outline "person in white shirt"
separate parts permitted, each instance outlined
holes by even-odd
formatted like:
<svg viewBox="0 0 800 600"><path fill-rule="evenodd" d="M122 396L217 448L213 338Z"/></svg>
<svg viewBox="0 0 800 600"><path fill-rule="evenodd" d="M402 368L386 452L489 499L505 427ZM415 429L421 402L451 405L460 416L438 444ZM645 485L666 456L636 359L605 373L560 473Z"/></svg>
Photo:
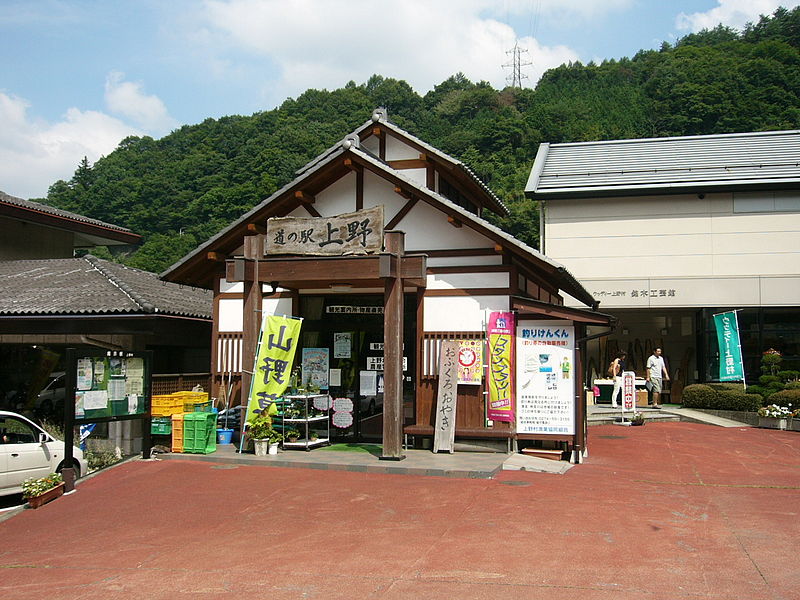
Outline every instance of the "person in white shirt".
<svg viewBox="0 0 800 600"><path fill-rule="evenodd" d="M646 367L646 380L651 383L652 400L653 408L660 409L660 396L663 388L662 383L662 374L664 379L669 381L669 377L662 354L661 348L655 348L652 355L648 359Z"/></svg>
<svg viewBox="0 0 800 600"><path fill-rule="evenodd" d="M622 383L622 374L626 367L626 352L620 351L610 366L610 370L614 381L614 385L612 395L612 408L618 408L617 397L621 393Z"/></svg>

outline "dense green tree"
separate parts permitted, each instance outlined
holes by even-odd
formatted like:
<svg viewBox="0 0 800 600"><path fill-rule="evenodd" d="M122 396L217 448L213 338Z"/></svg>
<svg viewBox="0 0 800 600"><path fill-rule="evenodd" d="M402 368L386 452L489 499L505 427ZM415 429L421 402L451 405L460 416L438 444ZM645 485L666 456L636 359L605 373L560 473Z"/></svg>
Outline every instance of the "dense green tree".
<svg viewBox="0 0 800 600"><path fill-rule="evenodd" d="M295 177L296 170L366 120L377 105L387 107L391 121L469 165L511 210L508 217L486 217L531 246L538 246L538 206L523 196L525 182L540 143L800 128L800 8L780 9L739 31L721 26L685 36L673 45L664 42L658 50L642 50L632 57L587 64L569 63L547 71L534 89L494 89L487 82L472 82L462 73L454 74L421 97L406 82L374 74L363 85L351 81L336 91L309 89L275 109L248 116L232 115L182 127L161 139L131 136L123 140L115 151L91 165L84 156L70 181L57 181L50 187L46 203L130 228L145 239L137 252L115 255L115 259L158 273Z"/></svg>

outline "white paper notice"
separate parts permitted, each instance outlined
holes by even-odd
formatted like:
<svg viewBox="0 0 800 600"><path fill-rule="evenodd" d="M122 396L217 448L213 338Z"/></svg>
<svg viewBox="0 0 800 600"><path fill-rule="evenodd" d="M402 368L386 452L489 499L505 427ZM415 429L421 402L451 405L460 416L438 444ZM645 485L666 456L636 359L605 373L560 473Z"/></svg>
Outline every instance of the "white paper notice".
<svg viewBox="0 0 800 600"><path fill-rule="evenodd" d="M124 400L125 394L126 382L124 378L114 376L108 380L108 398L113 401L118 400Z"/></svg>
<svg viewBox="0 0 800 600"><path fill-rule="evenodd" d="M93 377L92 358L81 358L77 360L77 377L76 386L78 390L90 390L92 386Z"/></svg>
<svg viewBox="0 0 800 600"><path fill-rule="evenodd" d="M365 396L377 394L377 372L373 371L360 371L360 393Z"/></svg>
<svg viewBox="0 0 800 600"><path fill-rule="evenodd" d="M337 387L341 386L341 369L329 369L329 385L332 387Z"/></svg>
<svg viewBox="0 0 800 600"><path fill-rule="evenodd" d="M138 409L138 394L130 394L128 397L128 413L133 414L137 413Z"/></svg>
<svg viewBox="0 0 800 600"><path fill-rule="evenodd" d="M108 394L106 390L100 390L96 391L85 391L83 397L84 410L95 410L106 409L108 406Z"/></svg>

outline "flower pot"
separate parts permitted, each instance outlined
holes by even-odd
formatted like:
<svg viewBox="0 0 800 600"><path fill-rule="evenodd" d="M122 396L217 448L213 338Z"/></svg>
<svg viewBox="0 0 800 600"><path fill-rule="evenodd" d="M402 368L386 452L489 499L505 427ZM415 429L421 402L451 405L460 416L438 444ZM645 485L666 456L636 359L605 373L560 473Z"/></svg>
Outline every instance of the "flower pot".
<svg viewBox="0 0 800 600"><path fill-rule="evenodd" d="M268 453L270 455L277 455L278 453L278 446L279 446L278 442L273 442L269 444Z"/></svg>
<svg viewBox="0 0 800 600"><path fill-rule="evenodd" d="M767 417L759 416L758 423L759 428L766 428L784 430L787 428L787 419L785 418Z"/></svg>
<svg viewBox="0 0 800 600"><path fill-rule="evenodd" d="M254 444L255 456L268 456L270 443L268 438L263 439L257 439L253 440Z"/></svg>
<svg viewBox="0 0 800 600"><path fill-rule="evenodd" d="M788 428L789 429L793 431L800 431L800 417L795 417L790 420Z"/></svg>
<svg viewBox="0 0 800 600"><path fill-rule="evenodd" d="M28 498L28 503L31 508L37 508L64 494L64 484L63 482L35 497Z"/></svg>

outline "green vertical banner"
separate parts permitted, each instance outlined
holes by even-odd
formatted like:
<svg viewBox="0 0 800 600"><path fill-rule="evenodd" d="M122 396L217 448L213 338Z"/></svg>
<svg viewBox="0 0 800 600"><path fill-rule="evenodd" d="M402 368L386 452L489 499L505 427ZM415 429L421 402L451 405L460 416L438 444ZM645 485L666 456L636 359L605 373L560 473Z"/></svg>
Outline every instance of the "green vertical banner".
<svg viewBox="0 0 800 600"><path fill-rule="evenodd" d="M256 357L247 410L247 422L252 421L259 412L274 405L275 401L283 394L289 382L302 322L302 319L279 316L266 316L263 322Z"/></svg>
<svg viewBox="0 0 800 600"><path fill-rule="evenodd" d="M719 368L719 381L744 381L744 376L740 341L736 311L730 311L713 315L718 339L720 359Z"/></svg>

